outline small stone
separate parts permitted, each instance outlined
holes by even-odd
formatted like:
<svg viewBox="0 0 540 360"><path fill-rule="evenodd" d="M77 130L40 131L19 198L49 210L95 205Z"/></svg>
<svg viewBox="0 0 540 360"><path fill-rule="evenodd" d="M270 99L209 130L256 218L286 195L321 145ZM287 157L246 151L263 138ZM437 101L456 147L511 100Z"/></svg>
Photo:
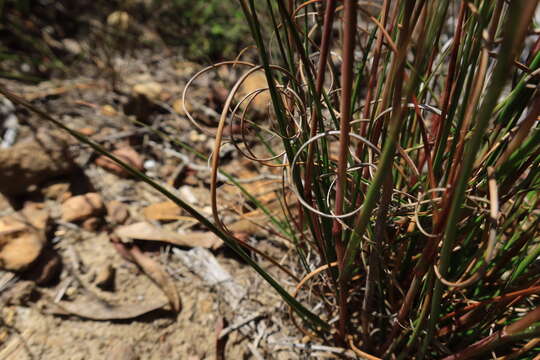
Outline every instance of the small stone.
<svg viewBox="0 0 540 360"><path fill-rule="evenodd" d="M2 245L2 249L0 253L0 267L1 267L7 270L18 271L22 270L29 266L38 257L41 252L43 244L39 236L35 233L30 231L21 235L13 235L17 237L7 236L2 236L0 243Z"/></svg>
<svg viewBox="0 0 540 360"><path fill-rule="evenodd" d="M186 110L190 113L193 111L193 107L190 102L186 101L185 104L185 108L183 102L181 98L176 100L175 100L173 104L173 108L178 114L182 116L186 116Z"/></svg>
<svg viewBox="0 0 540 360"><path fill-rule="evenodd" d="M176 74L180 77L188 77L188 78L194 75L201 67L202 66L194 62L186 61L178 61L174 66L174 70Z"/></svg>
<svg viewBox="0 0 540 360"><path fill-rule="evenodd" d="M248 76L242 84L239 93L239 95L243 97L260 89L264 89L268 88L268 85L265 74L261 71L258 71ZM271 101L270 93L267 91L263 91L257 95L251 104L250 107L259 113L264 114L268 112L268 106Z"/></svg>
<svg viewBox="0 0 540 360"><path fill-rule="evenodd" d="M7 270L14 271L19 271L24 270L38 258L42 251L45 241L45 231L48 221L48 213L34 204L28 204L23 210L18 213L0 218L0 267Z"/></svg>
<svg viewBox="0 0 540 360"><path fill-rule="evenodd" d="M152 170L153 169L157 166L157 162L154 160L149 159L151 160L146 160L143 165L144 169L148 170Z"/></svg>
<svg viewBox="0 0 540 360"><path fill-rule="evenodd" d="M0 330L0 344L4 344L8 338L10 334L7 329L3 328L1 329Z"/></svg>
<svg viewBox="0 0 540 360"><path fill-rule="evenodd" d="M128 146L124 146L113 151L114 152L111 153L137 170L142 171L144 168L143 164L144 164L142 157L132 148ZM106 169L120 176L126 177L130 175L130 173L119 165L107 157L101 155L96 161L97 165Z"/></svg>
<svg viewBox="0 0 540 360"><path fill-rule="evenodd" d="M7 326L12 327L15 325L16 313L16 309L13 307L3 307L2 310L2 315L1 313L2 320Z"/></svg>
<svg viewBox="0 0 540 360"><path fill-rule="evenodd" d="M138 360L139 358L134 351L132 346L128 345L129 344L119 342L112 346L108 355L107 360Z"/></svg>
<svg viewBox="0 0 540 360"><path fill-rule="evenodd" d="M72 286L71 286L67 288L65 294L68 298L72 298L73 297L77 294L77 288Z"/></svg>
<svg viewBox="0 0 540 360"><path fill-rule="evenodd" d="M132 89L134 93L138 95L142 95L146 96L149 100L158 100L162 91L162 87L159 83L152 81L149 82L141 83L135 85Z"/></svg>
<svg viewBox="0 0 540 360"><path fill-rule="evenodd" d="M206 135L199 132L200 131L195 130L191 130L189 134L189 138L190 142L196 143L199 142L204 142L208 139Z"/></svg>
<svg viewBox="0 0 540 360"><path fill-rule="evenodd" d="M87 194L71 197L62 204L62 221L70 222L81 221L100 214L104 211L104 205L100 195L96 193L87 193Z"/></svg>
<svg viewBox="0 0 540 360"><path fill-rule="evenodd" d="M95 134L96 132L97 131L93 128L89 127L85 127L78 130L81 134L88 136L91 136Z"/></svg>
<svg viewBox="0 0 540 360"><path fill-rule="evenodd" d="M69 150L69 142L62 134L52 133L38 133L37 139L32 139L20 142L9 148L5 149L0 149L0 192L8 196L20 195L52 178L70 173L75 166Z"/></svg>
<svg viewBox="0 0 540 360"><path fill-rule="evenodd" d="M71 196L70 190L69 192L70 184L68 183L54 183L41 189L42 194L48 199L59 200L65 200Z"/></svg>
<svg viewBox="0 0 540 360"><path fill-rule="evenodd" d="M128 13L124 11L113 11L107 18L107 25L116 29L124 32L128 29L130 22L130 17Z"/></svg>
<svg viewBox="0 0 540 360"><path fill-rule="evenodd" d="M107 203L107 212L111 222L118 224L124 224L129 217L129 211L127 205L118 201L114 200Z"/></svg>
<svg viewBox="0 0 540 360"><path fill-rule="evenodd" d="M103 105L101 108L101 113L106 116L113 116L117 115L117 111L110 105Z"/></svg>
<svg viewBox="0 0 540 360"><path fill-rule="evenodd" d="M69 52L74 55L79 55L82 51L81 45L75 40L70 38L66 38L62 40L62 43L65 49Z"/></svg>

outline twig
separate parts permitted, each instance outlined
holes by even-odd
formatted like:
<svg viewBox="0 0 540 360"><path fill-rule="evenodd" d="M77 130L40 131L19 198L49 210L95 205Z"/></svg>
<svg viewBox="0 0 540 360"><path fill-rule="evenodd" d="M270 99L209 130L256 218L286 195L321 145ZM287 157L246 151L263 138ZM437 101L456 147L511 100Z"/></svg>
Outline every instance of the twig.
<svg viewBox="0 0 540 360"><path fill-rule="evenodd" d="M220 333L218 339L222 339L223 338L233 331L236 330L253 321L266 316L264 313L257 313L249 316L240 320L236 323L229 326L223 329Z"/></svg>
<svg viewBox="0 0 540 360"><path fill-rule="evenodd" d="M15 283L19 278L18 276L13 273L9 272L2 272L4 273L0 275L0 292L1 292L7 289Z"/></svg>
<svg viewBox="0 0 540 360"><path fill-rule="evenodd" d="M296 348L308 351L312 350L325 352L342 355L348 357L357 359L357 357L351 350L347 350L343 348L333 347L328 346L309 343L308 344L296 343L276 342L271 344L277 345Z"/></svg>
<svg viewBox="0 0 540 360"><path fill-rule="evenodd" d="M59 290L58 290L56 295L54 298L54 303L57 303L61 301L67 290L71 284L73 280L74 279L70 277L70 278L65 279L61 285Z"/></svg>

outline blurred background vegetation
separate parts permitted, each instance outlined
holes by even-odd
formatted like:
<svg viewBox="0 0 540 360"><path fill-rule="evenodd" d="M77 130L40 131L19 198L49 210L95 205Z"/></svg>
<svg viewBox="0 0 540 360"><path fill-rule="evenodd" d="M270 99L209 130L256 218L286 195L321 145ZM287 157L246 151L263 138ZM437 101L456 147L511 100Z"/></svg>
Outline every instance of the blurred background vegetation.
<svg viewBox="0 0 540 360"><path fill-rule="evenodd" d="M188 60L208 63L235 56L249 38L249 31L237 3L217 0L201 1L177 0L60 0L0 0L0 77L36 82L52 77L64 76L77 71L89 61L102 61L120 52L124 55L141 55L142 49L150 50L150 54L161 52L180 56Z"/></svg>

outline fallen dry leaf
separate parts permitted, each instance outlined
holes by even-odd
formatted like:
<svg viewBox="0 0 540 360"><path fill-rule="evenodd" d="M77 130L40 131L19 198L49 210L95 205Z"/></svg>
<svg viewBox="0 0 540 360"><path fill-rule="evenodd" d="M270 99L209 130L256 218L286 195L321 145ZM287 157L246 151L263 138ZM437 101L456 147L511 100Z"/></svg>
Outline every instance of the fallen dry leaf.
<svg viewBox="0 0 540 360"><path fill-rule="evenodd" d="M175 245L189 247L202 247L215 249L220 247L223 243L217 236L210 232L192 232L184 234L181 234L155 226L147 222L138 222L133 224L117 227L115 230L115 234L121 238L125 238L142 240L159 241L169 243Z"/></svg>
<svg viewBox="0 0 540 360"><path fill-rule="evenodd" d="M241 233L252 234L262 236L266 234L265 226L271 225L269 223L268 217L261 209L257 209L250 212L243 214L240 219L227 226L230 231L234 233ZM273 201L266 205L266 207L273 215L279 219L285 218L281 204L279 201ZM289 205L294 213L297 206L297 201Z"/></svg>
<svg viewBox="0 0 540 360"><path fill-rule="evenodd" d="M163 269L158 263L141 252L137 246L133 246L130 250L130 252L135 261L152 280L160 287L167 297L172 308L175 312L179 312L181 309L181 301L177 290L173 280Z"/></svg>
<svg viewBox="0 0 540 360"><path fill-rule="evenodd" d="M188 217L181 216L182 210L179 206L174 203L170 201L166 201L159 203L153 204L148 206L143 209L143 213L146 219L151 220L178 220L185 219Z"/></svg>
<svg viewBox="0 0 540 360"><path fill-rule="evenodd" d="M162 308L168 304L168 300L164 298L145 301L139 304L116 305L100 301L80 301L76 302L62 301L55 303L47 303L49 313L60 315L75 315L84 318L94 320L115 320L130 319L138 317L152 311Z"/></svg>

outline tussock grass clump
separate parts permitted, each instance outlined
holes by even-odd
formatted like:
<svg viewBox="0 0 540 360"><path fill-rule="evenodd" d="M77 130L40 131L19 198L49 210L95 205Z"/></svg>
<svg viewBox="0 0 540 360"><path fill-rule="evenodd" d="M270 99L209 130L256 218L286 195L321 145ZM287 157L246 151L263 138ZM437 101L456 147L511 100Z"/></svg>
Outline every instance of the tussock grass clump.
<svg viewBox="0 0 540 360"><path fill-rule="evenodd" d="M349 1L239 0L256 46L256 60L238 60L252 53L250 48L237 60L213 65L202 72L228 66L247 70L232 87L224 103L217 128L210 129L188 114L196 126L217 138L210 161L213 220L209 220L165 188L108 154L111 158L175 201L221 238L276 289L291 308L299 333L330 345L349 348L360 357L398 359L463 359L490 356L501 358L531 358L539 351L540 323L540 146L538 74L540 63L540 38L533 17L538 1L524 0L425 1L419 0ZM290 240L302 270L290 269L270 259L298 283L292 294L249 256L257 247L227 229L217 202L220 149L225 141L235 145L239 153L259 165L283 170L282 206L289 217L283 221L248 191L244 193L252 205L267 213L273 233ZM257 72L265 74L266 86L241 95L242 84ZM102 154L107 151L42 112L42 116L64 128ZM258 97L271 99L267 112L249 110ZM220 173L242 189L242 184L229 175Z"/></svg>
<svg viewBox="0 0 540 360"><path fill-rule="evenodd" d="M537 1L383 1L379 2L329 1L261 1L240 1L259 54L255 62L236 61L248 69L231 89L218 126L214 155L227 140L244 149L266 144L267 156L246 155L262 166L282 167L284 175L283 196L292 191L300 205L300 212L288 220L292 228L285 234L292 239L305 274L296 291L302 293L310 281L311 308L317 308L316 314L287 299L305 321L300 327L305 333L352 349L360 355L390 358L469 358L494 350L497 354L534 353L535 341L526 342L540 333L538 252L540 239L538 227L540 139L537 119L540 111L536 74L540 57L537 31L533 19ZM251 119L247 110L239 112L233 104L250 103L263 94L271 98L272 107L266 119ZM239 100L237 92L250 74L263 70L268 85ZM215 224L225 232L215 201L219 157L212 157ZM225 136L225 128L240 123L241 136Z"/></svg>

